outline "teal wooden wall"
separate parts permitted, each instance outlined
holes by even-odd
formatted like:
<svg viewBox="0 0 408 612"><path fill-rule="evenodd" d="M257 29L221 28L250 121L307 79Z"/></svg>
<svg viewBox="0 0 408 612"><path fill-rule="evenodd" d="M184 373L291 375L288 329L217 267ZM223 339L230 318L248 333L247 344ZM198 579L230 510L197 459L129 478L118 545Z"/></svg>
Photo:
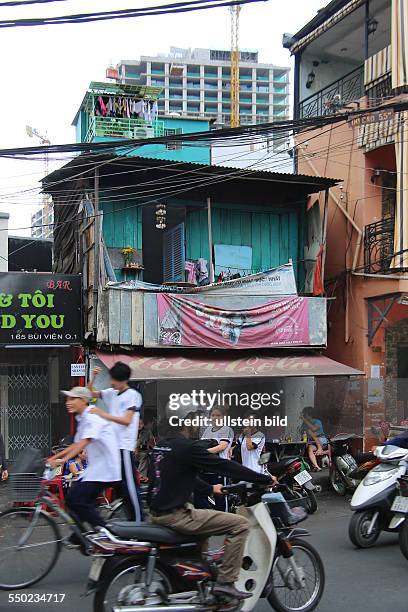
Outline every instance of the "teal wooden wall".
<svg viewBox="0 0 408 612"><path fill-rule="evenodd" d="M101 198L100 206L103 211L103 234L106 246L114 248L122 248L126 246L131 246L135 248L142 248L142 207L136 206L136 202L128 200L121 200L116 203L110 201L101 194Z"/></svg>
<svg viewBox="0 0 408 612"><path fill-rule="evenodd" d="M254 211L242 212L238 210L214 207L212 211L212 221L213 243L218 244L244 245L252 247L252 267L254 271L265 270L286 263L290 258L294 261L295 272L297 272L297 262L299 258L299 247L304 247L299 242L299 227L298 212L264 212ZM186 230L186 259L196 259L202 257L208 260L209 254L208 247L207 210L193 211L187 213Z"/></svg>
<svg viewBox="0 0 408 612"><path fill-rule="evenodd" d="M302 264L299 267L298 261L303 259L304 237L304 223L303 214L298 211L270 210L265 213L265 208L245 207L232 204L214 205L212 209L213 243L218 244L244 245L252 247L252 266L255 271L268 269L286 263L292 258L299 289L301 290L304 276ZM103 222L103 234L107 247L122 248L129 245L139 249L142 249L142 208L131 200L121 200L116 203L110 201L101 194L101 207L104 213ZM208 260L209 255L208 248L207 213L206 208L188 207L186 218L186 258L195 260L202 257ZM171 203L168 199L169 204L184 206L186 202L174 200ZM121 273L117 271L118 280L122 278Z"/></svg>

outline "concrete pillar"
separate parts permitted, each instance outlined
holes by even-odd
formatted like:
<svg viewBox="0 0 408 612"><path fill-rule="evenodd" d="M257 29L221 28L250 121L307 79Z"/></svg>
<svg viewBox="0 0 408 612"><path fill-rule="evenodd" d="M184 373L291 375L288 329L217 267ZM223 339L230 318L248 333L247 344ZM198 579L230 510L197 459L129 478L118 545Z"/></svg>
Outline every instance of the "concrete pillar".
<svg viewBox="0 0 408 612"><path fill-rule="evenodd" d="M217 107L217 121L220 122L222 121L222 96L223 92L222 83L222 67L218 65L217 70L217 98L218 102Z"/></svg>
<svg viewBox="0 0 408 612"><path fill-rule="evenodd" d="M200 69L200 114L204 116L205 110L205 106L204 99L205 95L204 88L204 82L205 66L201 64Z"/></svg>
<svg viewBox="0 0 408 612"><path fill-rule="evenodd" d="M165 63L164 68L165 78L164 76L165 85L164 94L165 102L164 100L165 108L165 114L169 114L170 110L169 108L170 88L170 68L169 63Z"/></svg>
<svg viewBox="0 0 408 612"><path fill-rule="evenodd" d="M274 79L273 71L271 68L269 71L269 122L273 121L274 117L273 115L274 97L273 93L274 89L274 84L273 77Z"/></svg>
<svg viewBox="0 0 408 612"><path fill-rule="evenodd" d="M4 212L0 212L0 272L8 272L8 231L9 213Z"/></svg>
<svg viewBox="0 0 408 612"><path fill-rule="evenodd" d="M151 86L151 61L147 61L146 64L146 84L147 86Z"/></svg>

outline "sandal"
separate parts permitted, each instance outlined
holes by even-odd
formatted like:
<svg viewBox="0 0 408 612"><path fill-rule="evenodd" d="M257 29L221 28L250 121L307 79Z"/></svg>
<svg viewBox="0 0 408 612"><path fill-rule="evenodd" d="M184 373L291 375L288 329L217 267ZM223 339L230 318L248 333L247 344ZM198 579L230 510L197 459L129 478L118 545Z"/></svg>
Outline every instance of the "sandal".
<svg viewBox="0 0 408 612"><path fill-rule="evenodd" d="M319 467L315 468L317 467L312 467L311 470L313 472L318 472L322 471L322 468Z"/></svg>

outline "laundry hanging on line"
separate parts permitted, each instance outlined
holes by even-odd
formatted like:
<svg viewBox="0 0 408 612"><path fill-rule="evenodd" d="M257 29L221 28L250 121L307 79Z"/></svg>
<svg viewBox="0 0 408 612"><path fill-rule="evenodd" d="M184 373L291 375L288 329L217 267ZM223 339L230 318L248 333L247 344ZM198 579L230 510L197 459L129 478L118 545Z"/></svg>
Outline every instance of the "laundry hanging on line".
<svg viewBox="0 0 408 612"><path fill-rule="evenodd" d="M142 119L147 122L151 122L157 119L158 113L158 105L157 101L115 96L98 96L95 101L95 115L105 117L128 118L135 118Z"/></svg>

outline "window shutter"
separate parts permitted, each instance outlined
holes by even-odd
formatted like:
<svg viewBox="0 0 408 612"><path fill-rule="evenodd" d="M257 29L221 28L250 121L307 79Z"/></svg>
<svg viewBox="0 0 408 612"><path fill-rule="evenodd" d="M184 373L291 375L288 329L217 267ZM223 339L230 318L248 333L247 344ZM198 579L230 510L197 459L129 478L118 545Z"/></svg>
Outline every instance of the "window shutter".
<svg viewBox="0 0 408 612"><path fill-rule="evenodd" d="M163 238L163 282L167 282L184 281L185 277L185 252L184 229L184 223L180 223L180 224L171 229L166 231Z"/></svg>

